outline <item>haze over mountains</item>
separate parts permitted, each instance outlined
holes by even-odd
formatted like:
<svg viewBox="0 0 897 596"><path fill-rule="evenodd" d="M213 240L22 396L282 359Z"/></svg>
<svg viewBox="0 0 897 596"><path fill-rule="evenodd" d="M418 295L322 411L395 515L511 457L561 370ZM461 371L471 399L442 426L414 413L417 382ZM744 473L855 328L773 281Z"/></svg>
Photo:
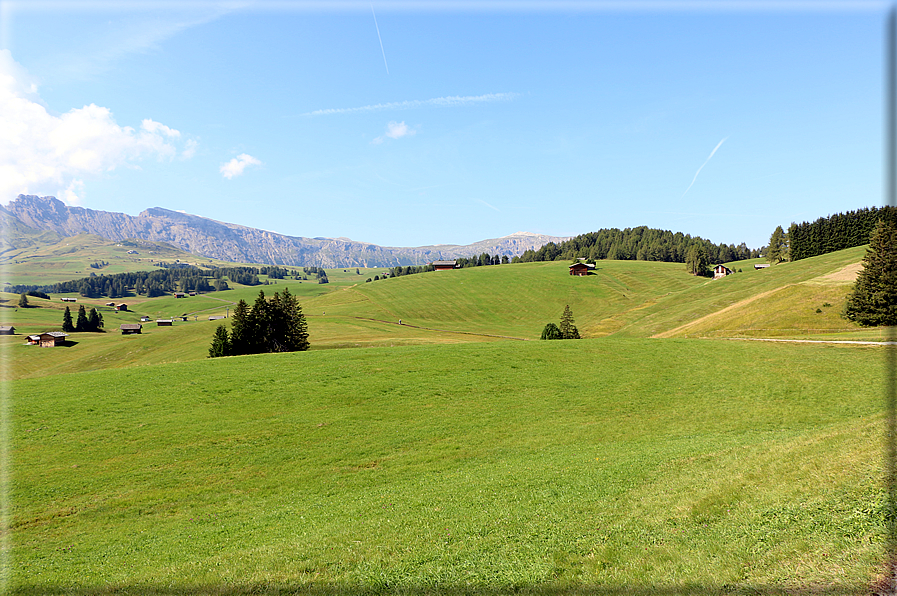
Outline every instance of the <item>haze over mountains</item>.
<svg viewBox="0 0 897 596"><path fill-rule="evenodd" d="M424 264L436 260L466 257L485 253L516 256L529 249L537 249L549 242L560 242L568 238L520 232L496 239L489 239L468 245L437 245L417 247L385 247L343 238L318 238L294 237L156 207L145 210L137 216L68 206L53 196L20 195L6 207L0 206L6 243L13 242L25 231L34 236L36 230L66 236L88 233L116 241L132 238L168 243L190 253L233 262L258 263L294 266L345 267L375 267Z"/></svg>

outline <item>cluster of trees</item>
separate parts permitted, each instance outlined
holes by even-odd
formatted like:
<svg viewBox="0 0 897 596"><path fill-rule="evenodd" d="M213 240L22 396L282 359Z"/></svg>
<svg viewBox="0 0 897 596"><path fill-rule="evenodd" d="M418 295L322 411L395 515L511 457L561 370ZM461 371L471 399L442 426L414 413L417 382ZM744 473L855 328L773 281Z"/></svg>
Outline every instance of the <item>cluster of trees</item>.
<svg viewBox="0 0 897 596"><path fill-rule="evenodd" d="M511 262L522 262L568 260L584 258L594 262L601 259L618 260L641 260L685 263L690 248L694 245L703 246L709 263L720 263L755 258L760 254L760 249L749 249L745 243L737 245L715 244L702 238L669 231L640 226L621 230L615 228L605 229L577 236L561 243L548 243L536 251L528 250L518 257L514 257Z"/></svg>
<svg viewBox="0 0 897 596"><path fill-rule="evenodd" d="M427 264L429 265L415 266L399 266L389 269L389 276L394 277L403 276L436 270L434 266Z"/></svg>
<svg viewBox="0 0 897 596"><path fill-rule="evenodd" d="M260 284L258 276L261 273L259 268L253 267L237 266L239 267L220 267L212 270L211 274L217 281L225 277L233 282L243 285L255 286Z"/></svg>
<svg viewBox="0 0 897 596"><path fill-rule="evenodd" d="M561 339L581 339L578 329L576 328L572 311L567 304L561 316L560 325L548 323L543 330L541 337L542 340Z"/></svg>
<svg viewBox="0 0 897 596"><path fill-rule="evenodd" d="M109 265L109 263L105 261L97 261L95 262L90 264L89 267L95 269L100 269Z"/></svg>
<svg viewBox="0 0 897 596"><path fill-rule="evenodd" d="M285 288L281 294L275 293L272 299L267 299L262 290L251 308L242 299L236 304L231 320L231 330L230 335L224 325L220 325L216 331L209 349L209 357L214 357L275 352L305 351L309 349L307 323L296 298Z"/></svg>
<svg viewBox="0 0 897 596"><path fill-rule="evenodd" d="M100 332L104 325L102 315L98 312L96 308L91 308L90 313L87 313L83 303L79 308L76 321L73 323L71 312L69 307L67 306L63 314L62 330L67 333L72 332Z"/></svg>
<svg viewBox="0 0 897 596"><path fill-rule="evenodd" d="M490 255L484 252L478 256L475 256L467 258L463 257L456 260L459 268L492 265L507 264L511 262L507 255Z"/></svg>
<svg viewBox="0 0 897 596"><path fill-rule="evenodd" d="M795 261L869 243L878 221L882 220L897 225L897 208L888 206L880 208L872 207L841 213L818 219L814 222L792 223L786 236L779 226L776 231L786 247L779 246L779 259ZM773 250L772 240L769 251Z"/></svg>
<svg viewBox="0 0 897 596"><path fill-rule="evenodd" d="M869 248L863 260L863 268L859 273L852 292L848 297L844 312L845 317L865 326L897 325L897 224L892 220L880 220L876 225L871 236Z"/></svg>

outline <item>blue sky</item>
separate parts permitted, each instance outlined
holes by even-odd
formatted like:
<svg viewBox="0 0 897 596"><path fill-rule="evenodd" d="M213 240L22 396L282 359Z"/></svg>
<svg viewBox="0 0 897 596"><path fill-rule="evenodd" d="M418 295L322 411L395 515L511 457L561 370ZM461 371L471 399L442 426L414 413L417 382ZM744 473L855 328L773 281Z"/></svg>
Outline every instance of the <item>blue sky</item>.
<svg viewBox="0 0 897 596"><path fill-rule="evenodd" d="M475 10L463 3L346 2L337 11L315 3L23 2L0 0L0 202L7 203L20 193L54 195L73 205L132 214L156 206L297 236L342 236L387 246L467 243L523 231L569 236L608 227L651 226L753 247L765 245L774 227L877 204L883 200L883 38L886 3L640 3L624 9L613 3L488 3Z"/></svg>

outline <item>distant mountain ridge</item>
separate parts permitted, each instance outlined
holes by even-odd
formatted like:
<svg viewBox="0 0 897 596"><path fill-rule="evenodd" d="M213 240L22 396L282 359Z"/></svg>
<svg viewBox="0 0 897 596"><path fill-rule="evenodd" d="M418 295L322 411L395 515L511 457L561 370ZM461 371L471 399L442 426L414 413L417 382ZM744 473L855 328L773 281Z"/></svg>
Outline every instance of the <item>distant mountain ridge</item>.
<svg viewBox="0 0 897 596"><path fill-rule="evenodd" d="M468 245L438 245L418 247L384 247L343 238L318 238L295 237L210 219L157 207L148 209L136 216L69 206L52 196L20 195L6 207L1 207L5 229L21 230L25 228L68 236L88 233L116 241L132 238L167 243L194 254L227 261L292 266L347 267L381 267L424 264L435 260L452 259L485 253L517 256L528 250L536 250L548 242L561 242L568 238L519 232L501 238L485 240Z"/></svg>

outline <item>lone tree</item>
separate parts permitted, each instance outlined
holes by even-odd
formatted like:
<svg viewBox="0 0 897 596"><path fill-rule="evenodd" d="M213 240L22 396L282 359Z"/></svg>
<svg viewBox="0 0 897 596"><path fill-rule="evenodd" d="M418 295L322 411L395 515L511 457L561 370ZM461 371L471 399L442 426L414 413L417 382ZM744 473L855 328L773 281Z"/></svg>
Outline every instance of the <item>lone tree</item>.
<svg viewBox="0 0 897 596"><path fill-rule="evenodd" d="M29 306L29 302L26 293L22 292L20 296L18 302L18 307L23 308L28 308Z"/></svg>
<svg viewBox="0 0 897 596"><path fill-rule="evenodd" d="M560 321L559 329L562 339L581 339L578 330L575 325L572 311L568 305L566 305Z"/></svg>
<svg viewBox="0 0 897 596"><path fill-rule="evenodd" d="M63 315L62 331L68 333L75 331L75 327L74 326L70 309L67 305Z"/></svg>
<svg viewBox="0 0 897 596"><path fill-rule="evenodd" d="M859 272L852 292L848 297L844 312L846 318L865 326L897 325L897 228L893 223L880 220L876 225L870 240L870 245L863 260L863 269Z"/></svg>

